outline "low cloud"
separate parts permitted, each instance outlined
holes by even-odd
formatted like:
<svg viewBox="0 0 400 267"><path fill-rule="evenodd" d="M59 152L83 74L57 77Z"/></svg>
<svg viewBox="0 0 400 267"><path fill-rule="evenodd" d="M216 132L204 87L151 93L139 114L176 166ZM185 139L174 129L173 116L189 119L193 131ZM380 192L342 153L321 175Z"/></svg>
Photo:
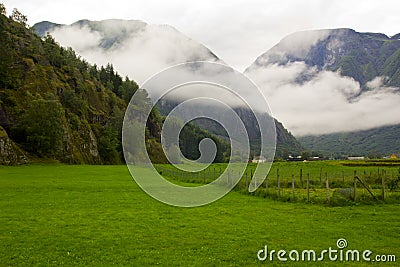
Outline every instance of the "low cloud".
<svg viewBox="0 0 400 267"><path fill-rule="evenodd" d="M96 49L100 43L101 37L99 33L90 31L91 30L87 27L70 26L70 27L57 28L50 33L58 40L56 41L63 45L68 44L67 46L72 47L77 51L83 51L92 49Z"/></svg>
<svg viewBox="0 0 400 267"><path fill-rule="evenodd" d="M316 44L320 41L326 39L329 35L331 31L329 30L317 30L313 31L302 31L291 34L281 40L278 45L271 48L265 55L260 57L256 62L260 65L264 65L268 63L272 63L279 58L279 60L286 61L286 55L291 55L291 57L304 58L307 54L312 46Z"/></svg>
<svg viewBox="0 0 400 267"><path fill-rule="evenodd" d="M400 109L399 103L400 97L398 89L384 86L384 77L379 77L368 83L369 90L362 91L359 83L351 78L341 76L339 72L321 71L308 67L302 62L294 62L285 66L271 65L253 69L247 73L256 83L265 95L271 107L273 115L282 122L291 132L297 136L321 134L361 130L400 123L399 115ZM296 82L305 72L309 79L301 83Z"/></svg>
<svg viewBox="0 0 400 267"><path fill-rule="evenodd" d="M180 63L197 60L216 61L216 59L207 48L182 34L171 27L166 25L151 25L138 21L108 20L107 21L95 22L92 28L86 25L81 25L75 24L58 28L50 32L61 45L67 47L72 47L80 55L91 63L100 65L104 65L111 62L120 74L129 76L140 84L150 77L163 69Z"/></svg>

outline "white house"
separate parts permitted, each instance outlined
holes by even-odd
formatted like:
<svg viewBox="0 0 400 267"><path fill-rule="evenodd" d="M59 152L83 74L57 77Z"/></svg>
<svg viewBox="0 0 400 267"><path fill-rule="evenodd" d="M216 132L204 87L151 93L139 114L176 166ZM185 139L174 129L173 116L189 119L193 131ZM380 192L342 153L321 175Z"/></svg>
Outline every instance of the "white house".
<svg viewBox="0 0 400 267"><path fill-rule="evenodd" d="M363 160L366 158L363 156L352 156L347 158L349 159L347 160Z"/></svg>
<svg viewBox="0 0 400 267"><path fill-rule="evenodd" d="M254 157L252 161L252 163L265 163L267 161L266 158L262 157L264 156L260 156L258 157Z"/></svg>

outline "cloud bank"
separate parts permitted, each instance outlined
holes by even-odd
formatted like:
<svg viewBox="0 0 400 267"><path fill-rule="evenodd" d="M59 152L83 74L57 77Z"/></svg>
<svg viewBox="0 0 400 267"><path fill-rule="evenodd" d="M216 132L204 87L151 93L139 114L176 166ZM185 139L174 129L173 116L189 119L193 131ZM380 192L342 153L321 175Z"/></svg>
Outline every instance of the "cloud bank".
<svg viewBox="0 0 400 267"><path fill-rule="evenodd" d="M181 63L198 60L209 61L219 61L207 48L182 34L170 26L164 25L149 25L140 21L107 20L88 24L74 24L57 28L50 32L53 36L62 46L71 47L80 55L92 64L105 65L110 62L114 65L115 69L123 75L127 75L136 81L140 84L153 75L166 68Z"/></svg>
<svg viewBox="0 0 400 267"><path fill-rule="evenodd" d="M274 116L279 120L296 136L311 135L361 130L400 123L400 119L398 115L400 111L400 96L398 88L386 87L383 84L384 77L377 77L366 85L370 89L362 92L360 84L351 78L342 76L337 72L321 71L308 67L302 62L294 62L285 66L271 65L253 69L246 74L255 81L267 98ZM297 79L305 74L312 78L300 84Z"/></svg>

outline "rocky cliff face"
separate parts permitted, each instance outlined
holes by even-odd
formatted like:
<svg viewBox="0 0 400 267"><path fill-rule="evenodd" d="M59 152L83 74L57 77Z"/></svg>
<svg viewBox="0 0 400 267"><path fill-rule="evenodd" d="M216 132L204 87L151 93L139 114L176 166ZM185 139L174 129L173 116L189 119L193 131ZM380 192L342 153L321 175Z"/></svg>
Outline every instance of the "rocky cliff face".
<svg viewBox="0 0 400 267"><path fill-rule="evenodd" d="M21 148L18 147L8 136L5 130L0 126L0 165L14 165L23 164L28 162L28 158Z"/></svg>

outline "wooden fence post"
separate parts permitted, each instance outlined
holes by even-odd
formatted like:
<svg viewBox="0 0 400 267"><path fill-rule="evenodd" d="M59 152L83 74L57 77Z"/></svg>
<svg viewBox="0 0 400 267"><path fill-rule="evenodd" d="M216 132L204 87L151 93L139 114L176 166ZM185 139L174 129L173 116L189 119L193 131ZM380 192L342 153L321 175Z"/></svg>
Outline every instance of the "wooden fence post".
<svg viewBox="0 0 400 267"><path fill-rule="evenodd" d="M301 186L303 189L303 185L302 172L302 167L300 170L300 180Z"/></svg>
<svg viewBox="0 0 400 267"><path fill-rule="evenodd" d="M386 174L384 170L382 170L382 200L385 200L385 176Z"/></svg>
<svg viewBox="0 0 400 267"><path fill-rule="evenodd" d="M325 180L328 179L328 175L326 171L325 176Z"/></svg>
<svg viewBox="0 0 400 267"><path fill-rule="evenodd" d="M330 195L329 184L328 175L326 175L326 186L327 198L328 204L332 203L330 201Z"/></svg>
<svg viewBox="0 0 400 267"><path fill-rule="evenodd" d="M356 171L354 171L354 201L356 201L357 197L357 180Z"/></svg>
<svg viewBox="0 0 400 267"><path fill-rule="evenodd" d="M309 188L310 190L309 177L309 173L307 173L307 200L309 203L310 199L310 191Z"/></svg>
<svg viewBox="0 0 400 267"><path fill-rule="evenodd" d="M292 173L292 199L295 200L295 185L294 176Z"/></svg>
<svg viewBox="0 0 400 267"><path fill-rule="evenodd" d="M278 186L277 184L278 188L278 199L280 199L280 182L279 167L277 170L277 180Z"/></svg>

